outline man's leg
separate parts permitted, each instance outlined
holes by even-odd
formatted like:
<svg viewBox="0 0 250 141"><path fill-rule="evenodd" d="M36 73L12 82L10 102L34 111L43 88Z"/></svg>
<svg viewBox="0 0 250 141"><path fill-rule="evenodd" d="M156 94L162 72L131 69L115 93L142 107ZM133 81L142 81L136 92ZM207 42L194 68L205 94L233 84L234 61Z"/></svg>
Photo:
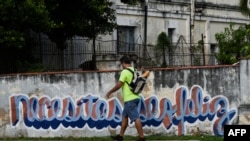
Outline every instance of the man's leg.
<svg viewBox="0 0 250 141"><path fill-rule="evenodd" d="M120 132L120 136L122 136L123 137L125 132L128 125L128 117L124 117L123 116L122 121Z"/></svg>
<svg viewBox="0 0 250 141"><path fill-rule="evenodd" d="M140 138L144 138L144 135L142 127L141 121L138 117L135 121L135 125L138 132Z"/></svg>
<svg viewBox="0 0 250 141"><path fill-rule="evenodd" d="M122 120L120 132L119 134L115 136L111 136L112 139L116 141L123 141L123 137L125 132L128 125L128 117L123 117Z"/></svg>

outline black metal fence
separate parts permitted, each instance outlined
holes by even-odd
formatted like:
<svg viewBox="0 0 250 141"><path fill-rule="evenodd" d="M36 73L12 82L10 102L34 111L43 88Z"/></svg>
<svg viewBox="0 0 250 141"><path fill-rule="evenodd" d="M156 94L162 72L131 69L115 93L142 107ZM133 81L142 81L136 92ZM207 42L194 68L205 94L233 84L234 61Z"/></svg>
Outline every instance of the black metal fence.
<svg viewBox="0 0 250 141"><path fill-rule="evenodd" d="M165 59L166 67L176 67L193 66L212 65L216 64L215 54L205 54L200 51L196 52L190 52L190 44L182 42L174 43L174 47L172 52L165 51L165 53L158 49L153 45L146 47L146 51L144 53L144 46L141 44L129 44L122 42L118 42L115 40L109 41L105 41L95 40L95 51L93 45L93 41L86 39L74 39L67 41L66 49L62 50L58 49L49 39L45 38L38 41L40 42L35 44L32 47L32 54L39 64L42 64L43 68L43 71L57 71L82 70L82 64L86 63L86 64L90 63L91 64L93 60L93 57L95 57L96 61L105 61L105 57L99 57L102 56L116 56L112 58L118 58L122 55L126 54L131 56L135 60L138 67L142 67L146 68L153 67L161 67ZM17 65L12 63L7 63L6 67L6 61L11 60L15 58L15 56L20 56L19 52L10 52L6 53L3 51L1 51L1 56L0 67L1 73L15 73L20 71L13 66ZM7 54L12 54L11 56Z"/></svg>

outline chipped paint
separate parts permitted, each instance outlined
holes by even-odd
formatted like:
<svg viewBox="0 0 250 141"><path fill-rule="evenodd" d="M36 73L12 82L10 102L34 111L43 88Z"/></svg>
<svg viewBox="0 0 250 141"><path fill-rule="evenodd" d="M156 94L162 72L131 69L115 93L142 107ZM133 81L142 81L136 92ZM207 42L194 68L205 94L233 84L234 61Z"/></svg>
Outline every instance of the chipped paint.
<svg viewBox="0 0 250 141"><path fill-rule="evenodd" d="M23 113L22 105L16 106L13 105L13 101L8 101L9 97L12 97L19 93L21 96L31 100L33 98L41 99L43 97L47 97L52 100L67 98L67 97L71 99L73 105L78 98L88 96L97 97L102 101L100 104L109 104L104 98L105 94L116 82L120 72L114 71L106 72L87 72L52 74L24 75L11 76L11 81L9 76L4 76L0 78L0 89L6 92L6 94L0 96L0 111L1 127L6 127L0 129L0 134L6 136L22 136L37 137L42 136L46 137L65 136L106 136L112 134L117 133L119 129L119 122L116 123L117 127L105 126L100 126L97 128L92 128L86 126L75 128L67 128L59 126L60 127L54 129L50 128L46 129L27 126L30 124L35 124L30 121L28 125L23 118L23 116L19 117L18 124L14 124L10 121L13 119L13 113L9 113L11 111L19 109L19 113ZM186 88L188 95L193 86L199 86L204 97L208 96L212 99L219 96L223 99L224 103L228 104L227 111L231 114L241 101L239 97L241 88L239 74L239 67L235 66L225 66L227 67L205 68L194 68L151 70L152 73L148 79L148 83L142 94L145 101L151 99L159 102L163 99L168 99L172 105L180 104L176 99L176 90L181 87ZM199 134L217 134L221 136L222 132L214 132L214 128L211 126L214 122L215 118L208 120L193 122L181 122L180 118L178 121L186 126L182 126L173 125L168 130L166 122L165 124L158 124L146 120L142 120L148 124L149 122L152 126L144 126L144 129L147 134L188 134L192 135ZM113 94L112 99L116 99L120 108L123 106L123 101L120 90ZM134 126L132 123L128 129L128 133L134 135ZM239 118L245 122L248 122L248 115L245 115ZM233 122L236 116L232 116L228 122ZM155 116L160 116L160 111L155 111ZM34 114L38 112L34 106L33 109ZM88 112L84 110L83 114L86 115ZM92 132L94 129L98 134ZM247 93L242 96L248 96ZM199 120L197 117L193 119ZM95 115L97 113L91 113Z"/></svg>

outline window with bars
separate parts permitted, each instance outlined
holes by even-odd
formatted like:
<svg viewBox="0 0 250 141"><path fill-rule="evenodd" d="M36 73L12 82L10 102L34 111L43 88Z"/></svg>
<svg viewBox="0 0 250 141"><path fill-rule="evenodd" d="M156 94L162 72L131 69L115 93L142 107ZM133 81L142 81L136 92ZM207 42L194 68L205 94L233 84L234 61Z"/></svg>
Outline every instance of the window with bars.
<svg viewBox="0 0 250 141"><path fill-rule="evenodd" d="M125 26L120 26L119 28L118 26L117 39L117 46L118 52L128 52L135 51L135 44L134 37L135 27Z"/></svg>

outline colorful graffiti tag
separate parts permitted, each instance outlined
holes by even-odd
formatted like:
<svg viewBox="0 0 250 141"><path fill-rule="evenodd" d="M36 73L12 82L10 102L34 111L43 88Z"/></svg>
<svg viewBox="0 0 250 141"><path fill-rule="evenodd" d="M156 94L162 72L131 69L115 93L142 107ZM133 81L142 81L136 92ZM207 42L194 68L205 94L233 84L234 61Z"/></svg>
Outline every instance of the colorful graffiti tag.
<svg viewBox="0 0 250 141"><path fill-rule="evenodd" d="M75 101L70 97L60 98L54 98L52 99L46 96L40 97L29 97L24 94L14 94L9 97L10 103L10 108L11 126L18 126L22 119L27 127L33 127L37 129L57 129L59 126L75 128L81 128L88 126L89 128L98 130L110 127L115 128L120 126L121 121L122 105L117 98L113 98L108 100L92 95L88 95L81 97ZM184 86L179 86L175 92L175 105L166 97L160 99L155 96L152 96L148 98L141 97L138 110L140 111L140 117L144 126L158 127L162 126L167 130L174 126L178 126L178 134L182 135L186 133L185 124L190 123L194 123L198 121L203 121L207 120L211 121L211 129L215 135L223 136L223 126L231 122L236 115L236 109L229 109L229 103L226 97L219 95L212 98L208 95L204 94L200 86L194 86L189 90Z"/></svg>

